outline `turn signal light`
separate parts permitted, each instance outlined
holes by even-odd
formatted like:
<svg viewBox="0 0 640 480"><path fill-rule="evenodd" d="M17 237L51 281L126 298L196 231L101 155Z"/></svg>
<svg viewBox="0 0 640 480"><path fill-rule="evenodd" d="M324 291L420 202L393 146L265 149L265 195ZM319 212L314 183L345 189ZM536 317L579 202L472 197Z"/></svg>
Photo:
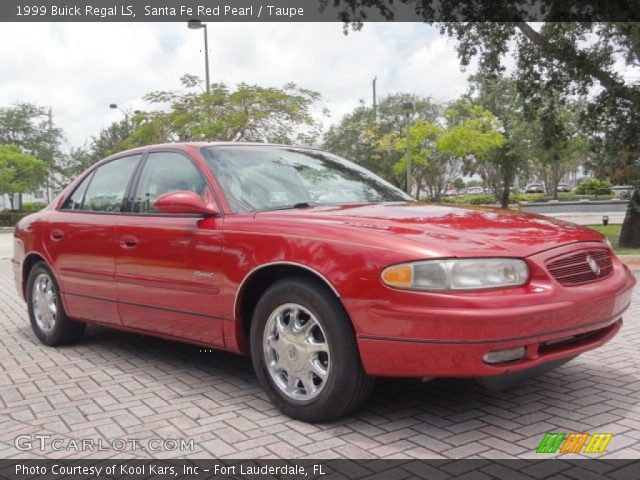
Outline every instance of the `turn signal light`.
<svg viewBox="0 0 640 480"><path fill-rule="evenodd" d="M411 266L406 264L404 265L398 265L387 268L383 271L382 276L383 281L388 285L403 288L408 288L412 286L413 278L413 270Z"/></svg>

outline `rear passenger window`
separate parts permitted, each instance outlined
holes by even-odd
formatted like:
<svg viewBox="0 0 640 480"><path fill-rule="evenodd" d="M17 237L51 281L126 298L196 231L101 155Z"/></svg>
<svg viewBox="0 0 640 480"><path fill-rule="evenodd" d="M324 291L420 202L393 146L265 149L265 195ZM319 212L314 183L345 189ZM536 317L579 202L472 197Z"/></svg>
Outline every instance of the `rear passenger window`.
<svg viewBox="0 0 640 480"><path fill-rule="evenodd" d="M64 204L62 208L69 210L78 210L82 208L82 204L87 187L91 180L93 174L89 174L79 185L72 194L72 195L68 197Z"/></svg>
<svg viewBox="0 0 640 480"><path fill-rule="evenodd" d="M170 152L156 152L149 155L142 170L136 191L134 202L134 213L155 213L154 201L162 194L177 191L193 191L204 199L206 195L206 182L199 170L188 158L181 154Z"/></svg>
<svg viewBox="0 0 640 480"><path fill-rule="evenodd" d="M97 169L87 189L82 207L82 210L101 212L122 212L123 198L133 172L142 154L130 156L121 158L108 162Z"/></svg>

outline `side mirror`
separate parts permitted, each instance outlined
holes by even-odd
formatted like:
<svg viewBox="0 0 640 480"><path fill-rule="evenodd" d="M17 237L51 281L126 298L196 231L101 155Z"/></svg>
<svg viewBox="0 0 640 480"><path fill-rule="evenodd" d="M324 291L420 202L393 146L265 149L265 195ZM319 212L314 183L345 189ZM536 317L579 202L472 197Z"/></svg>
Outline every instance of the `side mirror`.
<svg viewBox="0 0 640 480"><path fill-rule="evenodd" d="M159 196L154 203L155 208L158 213L179 214L196 214L206 216L215 216L220 213L215 203L207 205L199 195L192 191L182 190L165 193Z"/></svg>

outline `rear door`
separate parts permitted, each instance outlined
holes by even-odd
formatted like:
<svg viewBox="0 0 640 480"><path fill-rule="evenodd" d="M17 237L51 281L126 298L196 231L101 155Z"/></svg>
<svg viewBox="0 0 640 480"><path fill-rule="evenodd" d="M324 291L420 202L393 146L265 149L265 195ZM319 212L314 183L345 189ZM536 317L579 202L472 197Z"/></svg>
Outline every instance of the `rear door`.
<svg viewBox="0 0 640 480"><path fill-rule="evenodd" d="M186 154L173 151L158 151L150 153L142 166L132 200L131 212L120 219L117 229L118 251L116 262L116 274L122 322L127 327L210 345L222 345L222 304L220 298L221 281L222 218L203 218L197 215L161 214L155 211L153 204L158 196L172 191L187 190L196 192L206 201L213 201L211 190L199 168Z"/></svg>
<svg viewBox="0 0 640 480"><path fill-rule="evenodd" d="M59 212L52 216L46 246L57 274L67 312L70 317L108 324L120 324L117 302L117 290L115 280L115 257L118 252L118 246L115 238L117 221L123 210L123 201L133 174L143 154L138 154L112 160L100 166L83 180L65 202Z"/></svg>

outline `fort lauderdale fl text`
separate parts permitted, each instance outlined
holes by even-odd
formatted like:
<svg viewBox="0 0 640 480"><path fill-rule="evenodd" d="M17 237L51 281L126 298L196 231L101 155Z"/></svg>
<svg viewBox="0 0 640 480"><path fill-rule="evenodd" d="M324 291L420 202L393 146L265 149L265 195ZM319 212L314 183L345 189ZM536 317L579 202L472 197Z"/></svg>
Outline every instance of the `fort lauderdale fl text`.
<svg viewBox="0 0 640 480"><path fill-rule="evenodd" d="M194 16L204 19L208 17L243 17L250 18L273 17L300 17L304 15L304 7L281 7L273 5L253 5L245 7L236 7L229 5L219 5L211 6L199 5L194 7L181 5L181 6L162 7L145 5L140 13L145 17L179 17ZM34 17L41 16L102 18L113 17L135 17L140 7L131 5L124 5L108 7L97 7L90 5L57 5L17 5L17 15Z"/></svg>
<svg viewBox="0 0 640 480"><path fill-rule="evenodd" d="M159 465L153 464L131 465L127 464L97 465L66 465L54 463L52 466L16 464L15 469L15 476L30 476L50 474L60 476L80 475L84 476L117 475L148 475L174 477L181 475L202 475L208 477L212 475L230 476L235 475L261 475L279 476L286 475L307 476L311 473L316 476L323 475L327 473L321 464L316 464L304 466L295 464L291 465L272 465L240 464L228 465L216 464L205 467L194 465Z"/></svg>

